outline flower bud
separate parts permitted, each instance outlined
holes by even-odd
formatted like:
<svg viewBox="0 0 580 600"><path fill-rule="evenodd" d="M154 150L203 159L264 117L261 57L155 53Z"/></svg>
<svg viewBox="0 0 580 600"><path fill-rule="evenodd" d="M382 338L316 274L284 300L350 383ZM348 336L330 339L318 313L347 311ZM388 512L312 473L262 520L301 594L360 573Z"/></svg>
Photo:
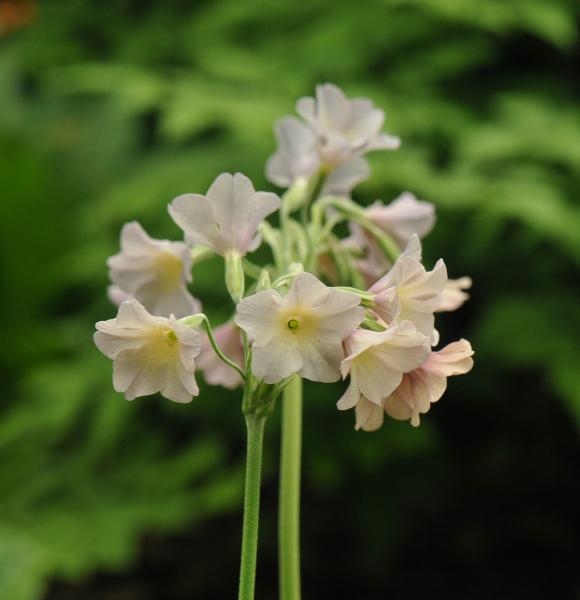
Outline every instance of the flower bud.
<svg viewBox="0 0 580 600"><path fill-rule="evenodd" d="M256 291L261 291L266 290L271 288L272 286L270 275L268 269L264 268L261 272L257 284Z"/></svg>

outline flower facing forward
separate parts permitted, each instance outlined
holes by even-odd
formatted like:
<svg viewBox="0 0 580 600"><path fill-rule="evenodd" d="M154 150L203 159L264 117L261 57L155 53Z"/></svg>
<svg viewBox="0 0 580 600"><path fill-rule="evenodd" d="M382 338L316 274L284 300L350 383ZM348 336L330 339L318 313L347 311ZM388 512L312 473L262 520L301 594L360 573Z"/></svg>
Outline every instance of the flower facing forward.
<svg viewBox="0 0 580 600"><path fill-rule="evenodd" d="M208 384L213 385L220 385L228 389L234 389L242 385L242 380L239 374L229 366L224 363L215 353L206 334L203 339L201 353L197 361L197 368L202 371ZM219 326L213 330L214 337L217 344L225 355L243 368L244 360L243 346L239 330L231 320Z"/></svg>
<svg viewBox="0 0 580 600"><path fill-rule="evenodd" d="M258 226L264 218L280 208L281 202L276 194L265 192L256 192L250 180L240 172L234 175L224 173L217 177L205 196L197 194L186 194L176 197L169 206L169 213L177 225L184 231L187 241L209 247L222 256L232 252L242 256L256 249L260 243L260 237L257 233Z"/></svg>
<svg viewBox="0 0 580 600"><path fill-rule="evenodd" d="M405 250L397 260L390 271L369 288L369 292L375 295L375 312L387 323L399 323L405 320L411 321L419 331L433 340L434 336L434 313L440 306L444 287L447 281L447 273L445 265L442 259L437 262L432 271L427 271L420 261L420 244L417 237L413 236Z"/></svg>
<svg viewBox="0 0 580 600"><path fill-rule="evenodd" d="M176 402L190 402L199 392L195 377L195 358L199 355L201 348L201 337L199 333L177 321L173 315L168 318L151 315L140 302L134 299L120 305L116 319L97 322L94 340L100 351L113 361L113 384L116 391L124 393L127 400L160 392L165 397Z"/></svg>
<svg viewBox="0 0 580 600"><path fill-rule="evenodd" d="M180 317L200 311L200 303L188 292L187 283L191 283L191 255L189 247L185 243L153 239L145 231L138 222L130 222L123 226L120 238L121 252L108 259L109 275L113 285L109 287L108 294L111 301L117 305L126 300L136 298L153 314L166 317L173 313Z"/></svg>
<svg viewBox="0 0 580 600"><path fill-rule="evenodd" d="M362 321L365 311L359 305L360 299L357 294L329 288L310 273L301 273L294 280L286 296L273 289L262 291L246 298L238 305L235 321L252 339L252 366L254 374L267 383L276 383L296 373L311 381L332 382L340 378L339 366L343 356L342 341L351 334Z"/></svg>
<svg viewBox="0 0 580 600"><path fill-rule="evenodd" d="M414 234L421 238L425 237L433 228L435 221L435 206L428 202L418 200L412 193L405 192L385 206L382 201L377 201L366 209L365 213L370 220L395 239L400 246L404 247Z"/></svg>
<svg viewBox="0 0 580 600"><path fill-rule="evenodd" d="M404 321L400 324L391 326L380 332L358 329L345 341L347 356L341 363L341 372L344 379L350 373L349 386L337 404L340 411L356 407L361 400L371 402L382 410L383 399L394 391L400 384L404 373L411 371L422 364L430 353L429 339L418 331L410 321Z"/></svg>

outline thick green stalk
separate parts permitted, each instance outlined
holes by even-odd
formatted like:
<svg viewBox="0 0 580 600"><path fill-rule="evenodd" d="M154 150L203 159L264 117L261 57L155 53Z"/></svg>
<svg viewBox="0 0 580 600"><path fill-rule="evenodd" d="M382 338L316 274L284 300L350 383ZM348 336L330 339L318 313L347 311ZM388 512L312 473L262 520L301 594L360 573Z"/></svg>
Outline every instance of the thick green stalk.
<svg viewBox="0 0 580 600"><path fill-rule="evenodd" d="M260 414L252 413L245 416L247 431L247 450L242 541L239 592L238 600L254 600L258 540L261 473L263 436L266 417Z"/></svg>
<svg viewBox="0 0 580 600"><path fill-rule="evenodd" d="M280 600L299 600L301 596L300 557L300 499L302 416L302 379L298 376L294 376L284 391L282 411L282 432L280 474L279 513L279 552Z"/></svg>

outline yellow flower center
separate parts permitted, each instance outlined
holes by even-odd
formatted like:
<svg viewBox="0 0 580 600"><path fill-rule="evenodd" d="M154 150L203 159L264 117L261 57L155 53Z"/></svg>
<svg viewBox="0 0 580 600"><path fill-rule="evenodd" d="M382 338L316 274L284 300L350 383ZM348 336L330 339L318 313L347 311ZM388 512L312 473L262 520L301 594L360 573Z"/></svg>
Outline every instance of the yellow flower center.
<svg viewBox="0 0 580 600"><path fill-rule="evenodd" d="M280 324L286 333L294 336L298 336L302 339L316 334L318 330L318 324L319 320L317 316L307 309L300 307L290 307L284 310L280 316Z"/></svg>
<svg viewBox="0 0 580 600"><path fill-rule="evenodd" d="M179 257L167 252L160 252L155 258L155 268L157 272L157 283L160 289L170 289L176 286L181 280L183 265L182 261Z"/></svg>

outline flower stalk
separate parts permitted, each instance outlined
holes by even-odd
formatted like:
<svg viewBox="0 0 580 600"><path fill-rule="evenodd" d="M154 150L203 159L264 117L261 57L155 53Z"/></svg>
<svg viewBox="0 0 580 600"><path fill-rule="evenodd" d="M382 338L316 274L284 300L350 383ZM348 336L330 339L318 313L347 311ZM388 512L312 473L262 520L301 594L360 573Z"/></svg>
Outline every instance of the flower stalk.
<svg viewBox="0 0 580 600"><path fill-rule="evenodd" d="M254 600L258 542L262 456L263 437L266 419L264 415L254 412L245 416L247 435L247 449L244 500L244 511L242 533L241 558L238 600Z"/></svg>
<svg viewBox="0 0 580 600"><path fill-rule="evenodd" d="M299 600L301 596L300 555L300 492L301 470L302 422L302 379L295 375L284 390L282 410L282 433L280 467L279 506L279 595L281 600Z"/></svg>

